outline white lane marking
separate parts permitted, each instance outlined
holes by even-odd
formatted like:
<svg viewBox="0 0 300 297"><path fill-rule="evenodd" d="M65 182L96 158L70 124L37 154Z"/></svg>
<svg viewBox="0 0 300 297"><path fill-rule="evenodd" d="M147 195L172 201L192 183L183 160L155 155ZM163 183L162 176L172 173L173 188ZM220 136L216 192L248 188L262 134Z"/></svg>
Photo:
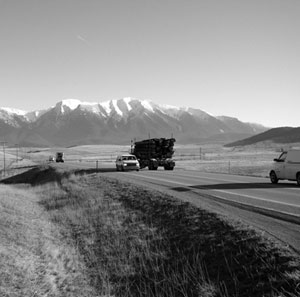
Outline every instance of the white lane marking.
<svg viewBox="0 0 300 297"><path fill-rule="evenodd" d="M146 178L155 180L159 181L163 181L175 184L187 186L191 186L190 184L178 182L173 181L161 178L157 178L143 175L142 177L148 179ZM131 173L130 175L140 177L142 176L137 174Z"/></svg>
<svg viewBox="0 0 300 297"><path fill-rule="evenodd" d="M204 179L214 181L221 181L226 182L233 183L237 184L238 183L242 184L247 182L246 180L242 181L223 179L216 178L212 177L205 177L200 175L196 176L189 175L175 174L173 175L176 177L191 178ZM263 179L268 179L266 178L260 177L242 176L236 176L239 177L243 177L247 178L256 179L258 184ZM296 191L300 191L300 187L296 188L282 188L286 191L288 190ZM276 186L273 188L277 190ZM278 187L278 189L283 189L279 187ZM270 189L274 190L271 188L270 188ZM209 174L211 174L210 172ZM145 176L144 174L143 176ZM291 185L293 185L292 183Z"/></svg>
<svg viewBox="0 0 300 297"><path fill-rule="evenodd" d="M274 200L265 199L260 197L253 196L245 194L241 194L233 192L223 190L222 190L215 189L210 191L214 191L223 193L238 196L254 199L263 201L271 203L275 203L287 206L300 207L300 205L287 203ZM158 181L162 181L174 184L181 185L189 187L193 187L193 185L185 183L179 182L174 181L165 179L152 177L146 176L142 176L143 178L150 179ZM131 175L139 177L141 177L141 175L134 174L132 173ZM203 190L205 190L209 191L209 189L205 189L205 187L203 187Z"/></svg>
<svg viewBox="0 0 300 297"><path fill-rule="evenodd" d="M223 179L217 178L215 178L212 174L212 177L207 177L200 175L189 175L177 174L174 176L177 176L189 178L198 178L216 181L223 181L233 183L245 183L245 181L237 181L233 179L229 179L221 178ZM245 176L245 177L258 180L265 179L262 177L263 178L252 177ZM243 177L241 176L233 176L236 178Z"/></svg>
<svg viewBox="0 0 300 297"><path fill-rule="evenodd" d="M288 206L300 207L300 205L294 204L292 204L284 202L273 200L266 199L259 197L254 196L245 194L241 194L233 192L221 190L216 190L218 189L212 191L214 191L221 192L227 194L239 196L253 199L260 200L262 201L275 203ZM205 189L204 187L203 189Z"/></svg>
<svg viewBox="0 0 300 297"><path fill-rule="evenodd" d="M173 175L177 177L190 178L195 178L200 179L198 178L210 180L216 181L215 180L220 181L231 182L235 182L236 184L236 181L232 180L220 179L212 177L204 177L200 175L201 176L197 175L187 175L179 174L175 174ZM241 183L245 183L242 181L238 182ZM144 174L143 176L145 176Z"/></svg>

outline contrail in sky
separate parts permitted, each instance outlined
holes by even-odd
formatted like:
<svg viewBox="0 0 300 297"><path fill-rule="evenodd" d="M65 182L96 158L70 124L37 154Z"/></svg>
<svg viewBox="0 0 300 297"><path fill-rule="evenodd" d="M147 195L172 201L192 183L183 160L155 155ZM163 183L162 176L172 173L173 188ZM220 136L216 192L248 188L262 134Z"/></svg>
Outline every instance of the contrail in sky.
<svg viewBox="0 0 300 297"><path fill-rule="evenodd" d="M77 39L78 39L83 42L89 46L91 46L91 43L83 37L81 35L77 35Z"/></svg>

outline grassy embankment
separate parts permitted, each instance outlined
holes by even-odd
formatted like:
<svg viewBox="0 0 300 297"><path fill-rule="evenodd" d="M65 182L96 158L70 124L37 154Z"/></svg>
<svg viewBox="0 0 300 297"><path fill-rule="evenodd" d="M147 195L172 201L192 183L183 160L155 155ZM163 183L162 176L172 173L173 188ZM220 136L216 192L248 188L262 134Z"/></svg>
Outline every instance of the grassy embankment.
<svg viewBox="0 0 300 297"><path fill-rule="evenodd" d="M36 170L9 180L18 183L23 181L34 184L32 188L28 186L1 186L1 237L0 296L10 296L171 296L299 296L300 292L299 283L300 279L299 260L286 249L264 239L253 230L225 222L214 214L194 207L187 203L180 202L160 192L153 192L104 177L96 173L82 176L59 174L51 169L40 172Z"/></svg>

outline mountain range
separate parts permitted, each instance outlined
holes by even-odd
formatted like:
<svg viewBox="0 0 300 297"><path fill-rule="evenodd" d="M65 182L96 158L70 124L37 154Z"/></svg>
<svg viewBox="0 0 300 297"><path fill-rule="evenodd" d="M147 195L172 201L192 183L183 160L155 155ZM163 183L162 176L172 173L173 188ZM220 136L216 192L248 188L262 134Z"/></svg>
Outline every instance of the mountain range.
<svg viewBox="0 0 300 297"><path fill-rule="evenodd" d="M0 108L0 141L5 141L10 145L46 147L57 146L71 146L89 144L129 144L131 140L140 140L148 138L173 137L180 143L223 142L231 142L264 132L268 129L262 125L242 122L235 118L223 116L215 117L199 109L162 105L150 101L131 98L125 98L98 103L82 102L76 99L68 99L58 102L55 106L42 110L28 112L10 108Z"/></svg>

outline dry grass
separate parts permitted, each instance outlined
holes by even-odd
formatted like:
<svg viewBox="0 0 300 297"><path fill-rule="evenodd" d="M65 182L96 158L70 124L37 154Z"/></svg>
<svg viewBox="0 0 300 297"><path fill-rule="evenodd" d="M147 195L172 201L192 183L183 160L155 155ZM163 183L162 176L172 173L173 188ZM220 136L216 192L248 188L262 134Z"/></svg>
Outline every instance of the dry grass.
<svg viewBox="0 0 300 297"><path fill-rule="evenodd" d="M227 148L215 145L213 146L207 145L201 146L201 154L198 146L186 145L188 146L178 146L174 157L176 161L176 167L184 169L196 170L204 172L208 172L225 173L241 175L256 176L264 177L268 176L274 158L278 156L280 147L274 144L269 146L266 144L263 146L252 146L233 148Z"/></svg>
<svg viewBox="0 0 300 297"><path fill-rule="evenodd" d="M18 296L22 297L43 296L96 296L88 285L84 275L84 267L75 246L66 242L62 237L57 226L54 227L48 216L38 204L39 198L36 191L27 186L14 187L0 185L0 227L0 296L7 297L13 297ZM80 289L83 285L84 290Z"/></svg>
<svg viewBox="0 0 300 297"><path fill-rule="evenodd" d="M294 148L300 147L300 144L293 144L285 145L267 142L243 147L224 148L222 144L197 144L182 145L175 142L175 150L174 159L176 162L176 168L192 170L199 170L203 172L211 172L226 173L244 175L260 176L264 177L268 176L272 164L272 160L279 155L279 151L283 149ZM14 147L10 148L6 148L7 170L8 175L16 174L19 168L30 166L36 164L46 164L50 155L54 156L57 151L65 151L66 162L86 162L95 168L97 160L102 168L109 167L113 168L116 156L130 151L130 143L126 145L86 145L67 148L19 148L18 150ZM1 150L0 153L0 168L2 168L3 158ZM18 163L16 161L18 155Z"/></svg>
<svg viewBox="0 0 300 297"><path fill-rule="evenodd" d="M1 200L5 219L1 218L6 231L1 234L1 254L9 265L0 268L0 272L7 280L3 296L169 296L201 296L205 297L218 296L251 296L294 297L299 296L300 267L298 258L287 250L263 238L253 230L223 221L214 214L179 201L161 193L146 190L95 174L80 176L60 173L57 177L57 182L53 182L55 173L46 169L38 173L39 181L44 185L26 189L31 193L24 199L24 189L18 190L6 187L2 189L12 189L8 196L14 199ZM31 172L26 181L33 184L37 177L36 173ZM27 271L25 267L29 262L31 268ZM8 206L9 201L16 201L13 205ZM39 220L37 225L31 223ZM20 183L20 176L16 181Z"/></svg>
<svg viewBox="0 0 300 297"><path fill-rule="evenodd" d="M280 150L290 148L279 144L265 143L243 147L226 148L219 144L180 145L176 142L174 158L176 162L176 168L195 170L200 170L203 172L214 172L258 176L268 176L273 159L278 156ZM31 164L47 164L49 155L55 155L56 151L65 151L66 162L86 162L92 165L90 166L95 168L97 160L102 168L113 166L117 155L130 151L130 143L126 146L110 145L89 145L66 148L20 148L18 152L19 159L16 163L16 148L7 148L7 173L11 175L16 173L17 168L24 167L26 163ZM0 150L0 169L3 161ZM299 144L293 144L292 147L299 147Z"/></svg>

